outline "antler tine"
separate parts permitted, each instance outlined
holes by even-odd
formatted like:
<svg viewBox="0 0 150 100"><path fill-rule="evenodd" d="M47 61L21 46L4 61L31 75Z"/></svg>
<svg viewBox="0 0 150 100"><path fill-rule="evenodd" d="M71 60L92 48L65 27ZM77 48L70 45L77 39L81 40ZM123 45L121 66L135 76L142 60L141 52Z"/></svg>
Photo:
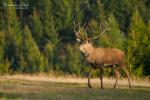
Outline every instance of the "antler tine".
<svg viewBox="0 0 150 100"><path fill-rule="evenodd" d="M85 34L88 28L88 25L85 29Z"/></svg>
<svg viewBox="0 0 150 100"><path fill-rule="evenodd" d="M81 35L82 31L84 31L84 29L82 25L81 27L79 22L76 24L74 20L74 28L75 26L74 30L76 38L78 42L83 40L84 38L83 34L82 33ZM76 31L76 29L77 29L77 30Z"/></svg>
<svg viewBox="0 0 150 100"><path fill-rule="evenodd" d="M80 26L81 24L80 25L79 21L77 25L75 22L74 20L74 30L76 38L77 39L83 41L88 40L87 34L86 33L88 26L87 27L85 22L82 26Z"/></svg>
<svg viewBox="0 0 150 100"><path fill-rule="evenodd" d="M86 26L86 23L84 23L84 25L82 26L82 29L84 29L85 39L88 40L87 34L86 34L86 32L88 28L88 26ZM86 27L85 26L86 26ZM85 28L84 28L85 27Z"/></svg>
<svg viewBox="0 0 150 100"><path fill-rule="evenodd" d="M110 30L110 28L108 28L107 21L105 20L104 22L105 26L103 27L105 27L103 31L98 35L92 38L89 39L95 39L101 37L101 34L102 36L105 32L106 31ZM100 25L100 30L101 28L101 23Z"/></svg>
<svg viewBox="0 0 150 100"><path fill-rule="evenodd" d="M75 27L79 25L80 23L78 21L77 25L75 21L74 20L74 25Z"/></svg>
<svg viewBox="0 0 150 100"><path fill-rule="evenodd" d="M107 23L105 19L104 21L105 27L107 27Z"/></svg>
<svg viewBox="0 0 150 100"><path fill-rule="evenodd" d="M80 32L76 32L75 35L77 38L81 38L81 36Z"/></svg>
<svg viewBox="0 0 150 100"><path fill-rule="evenodd" d="M102 28L102 24L100 22L100 28L99 26L100 30L100 32Z"/></svg>
<svg viewBox="0 0 150 100"><path fill-rule="evenodd" d="M106 20L104 20L105 25L106 29L106 30L110 30L112 29L108 28L108 24Z"/></svg>
<svg viewBox="0 0 150 100"><path fill-rule="evenodd" d="M74 28L75 26L74 30L75 34L77 32L76 29L77 25L78 27L78 23L76 24L75 20L74 22Z"/></svg>
<svg viewBox="0 0 150 100"><path fill-rule="evenodd" d="M74 31L76 34L76 28L75 30L76 26L76 22L74 20Z"/></svg>
<svg viewBox="0 0 150 100"><path fill-rule="evenodd" d="M86 25L86 23L84 23L82 27L84 28Z"/></svg>
<svg viewBox="0 0 150 100"><path fill-rule="evenodd" d="M73 21L75 27L76 23L74 20L74 23Z"/></svg>
<svg viewBox="0 0 150 100"><path fill-rule="evenodd" d="M88 26L87 26L84 31L85 31L84 34L85 32L86 40L88 40L88 38L86 32L88 28Z"/></svg>

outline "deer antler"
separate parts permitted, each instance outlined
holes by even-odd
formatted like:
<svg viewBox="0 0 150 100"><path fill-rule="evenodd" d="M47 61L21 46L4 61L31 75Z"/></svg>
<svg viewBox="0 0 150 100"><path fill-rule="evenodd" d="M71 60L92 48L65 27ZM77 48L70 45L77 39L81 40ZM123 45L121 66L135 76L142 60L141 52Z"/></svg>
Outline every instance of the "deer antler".
<svg viewBox="0 0 150 100"><path fill-rule="evenodd" d="M104 21L104 28L102 32L101 31L100 34L91 38L88 37L87 34L86 34L87 32L86 32L88 28L88 26L86 26L86 23L83 26L80 26L80 23L77 23L77 25L74 20L74 32L75 32L75 35L78 42L80 41L92 40L92 39L95 39L101 37L101 35L103 35L106 31L110 30L110 28L109 29L106 21ZM100 24L100 31L102 29L102 25ZM86 26L86 27L85 26ZM76 30L77 29L77 30Z"/></svg>
<svg viewBox="0 0 150 100"><path fill-rule="evenodd" d="M101 37L101 35L102 35L107 31L112 29L108 28L108 26L106 20L104 22L104 27L105 27L102 32L98 35L91 38L89 39L95 39ZM102 29L102 25L100 23L100 31Z"/></svg>
<svg viewBox="0 0 150 100"><path fill-rule="evenodd" d="M85 24L82 26L80 26L80 23L78 23L76 24L74 20L74 30L77 41L82 41L87 40L87 36L86 33L87 27L85 28L83 28L87 25ZM76 31L76 29L77 29L77 30Z"/></svg>

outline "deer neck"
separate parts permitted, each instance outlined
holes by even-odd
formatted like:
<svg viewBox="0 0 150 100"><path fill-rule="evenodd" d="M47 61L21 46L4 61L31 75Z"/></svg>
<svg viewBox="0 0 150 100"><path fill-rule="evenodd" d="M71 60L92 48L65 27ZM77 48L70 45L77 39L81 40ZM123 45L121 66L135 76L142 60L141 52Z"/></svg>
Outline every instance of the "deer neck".
<svg viewBox="0 0 150 100"><path fill-rule="evenodd" d="M88 46L90 47L86 49L85 52L85 56L88 57L93 53L94 49L95 48L91 45L92 46Z"/></svg>

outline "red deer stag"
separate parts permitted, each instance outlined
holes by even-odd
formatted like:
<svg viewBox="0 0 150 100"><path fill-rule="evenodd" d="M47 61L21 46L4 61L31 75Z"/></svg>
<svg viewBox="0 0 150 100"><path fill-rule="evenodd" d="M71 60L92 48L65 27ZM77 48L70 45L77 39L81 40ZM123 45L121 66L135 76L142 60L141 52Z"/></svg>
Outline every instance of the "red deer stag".
<svg viewBox="0 0 150 100"><path fill-rule="evenodd" d="M125 73L128 79L130 89L131 87L131 86L129 74L126 68L124 59L125 57L125 55L123 51L119 49L111 48L100 48L102 47L97 48L92 45L90 41L90 40L98 38L107 31L110 30L107 25L106 20L105 22L105 26L102 32L99 33L101 34L92 38L87 37L86 33L87 27L85 28L84 29L85 25L81 27L80 28L80 24L75 24L74 22L74 30L76 38L79 43L80 40L81 44L79 48L81 52L82 51L84 54L87 62L91 65L92 69L96 69L100 69L100 74L101 88L103 88L103 80L102 78L103 68L109 67L112 68L112 71L113 69L116 77L116 80L114 86L115 89L118 81L118 79L120 75L119 71L115 68L115 65L119 65L121 68ZM92 71L92 70L89 72L88 79L88 87L91 88L92 88L90 81L90 75Z"/></svg>

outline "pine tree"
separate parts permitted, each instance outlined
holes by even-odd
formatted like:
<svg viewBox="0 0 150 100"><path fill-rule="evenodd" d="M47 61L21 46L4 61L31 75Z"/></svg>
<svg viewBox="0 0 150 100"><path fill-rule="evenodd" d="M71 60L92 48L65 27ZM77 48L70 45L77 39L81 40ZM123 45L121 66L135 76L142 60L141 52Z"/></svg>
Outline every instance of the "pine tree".
<svg viewBox="0 0 150 100"><path fill-rule="evenodd" d="M22 42L23 42L22 50L23 54L22 53L20 64L24 66L21 66L22 71L27 72L33 73L34 72L44 72L42 71L46 70L47 65L48 67L47 63L48 65L47 59L44 59L46 58L42 55L44 54L41 54L37 45L31 34L30 30L29 30L28 26L25 26L24 33L24 38Z"/></svg>
<svg viewBox="0 0 150 100"><path fill-rule="evenodd" d="M9 61L13 62L11 64L11 69L13 70L17 70L19 67L19 62L18 64L20 53L20 48L22 36L20 25L20 22L17 20L16 11L15 7L11 6L7 6L9 7L5 7L4 10L6 12L3 12L4 17L4 21L5 20L3 25L5 25L2 27L6 29L4 29L5 37L5 44L6 42L5 46L6 44L5 49L5 59L6 57ZM8 4L13 4L12 0L6 0L5 2Z"/></svg>
<svg viewBox="0 0 150 100"><path fill-rule="evenodd" d="M4 74L9 72L10 62L7 61L7 59L6 61L4 56L5 52L5 34L2 32L0 32L0 52L1 50L0 55L0 74Z"/></svg>
<svg viewBox="0 0 150 100"><path fill-rule="evenodd" d="M45 45L44 52L44 53L47 59L48 59L49 65L47 69L47 71L55 69L54 62L53 63L54 59L55 61L54 56L56 56L54 53L54 45L52 43L48 43Z"/></svg>
<svg viewBox="0 0 150 100"><path fill-rule="evenodd" d="M32 15L30 20L31 20L29 23L30 28L32 33L32 35L38 45L41 51L44 47L43 47L45 44L44 36L43 32L43 28L40 18L40 16L36 10L37 9L34 9L33 14L34 15Z"/></svg>
<svg viewBox="0 0 150 100"><path fill-rule="evenodd" d="M83 19L83 9L81 7L81 0L72 0L71 4L69 5L72 5L72 9L71 7L73 14L72 12L73 20L74 21L81 22Z"/></svg>
<svg viewBox="0 0 150 100"><path fill-rule="evenodd" d="M150 63L150 59L149 61L150 57L150 44L149 46L150 42L150 22L149 20L147 27L146 28L146 32L143 37L142 44L141 44L143 51L143 56L141 60L143 63L143 71L144 75L150 75L150 68L148 67Z"/></svg>
<svg viewBox="0 0 150 100"><path fill-rule="evenodd" d="M115 17L112 15L110 15L108 19L109 26L107 26L111 28L110 29L112 30L108 31L108 45L109 47L114 48L124 49L125 37L123 33L122 33L116 20L115 21Z"/></svg>
<svg viewBox="0 0 150 100"><path fill-rule="evenodd" d="M96 1L97 5L96 8L97 6L97 13L95 14L96 18L98 21L99 23L100 21L103 25L105 19L106 20L105 16L106 18L104 7L102 3L102 0L96 0L97 2Z"/></svg>
<svg viewBox="0 0 150 100"><path fill-rule="evenodd" d="M67 73L72 74L80 75L81 73L82 67L85 67L83 66L82 65L83 62L80 61L82 61L81 58L80 53L77 47L72 47L72 46L68 44L66 50L65 60L63 66L62 65L62 70Z"/></svg>
<svg viewBox="0 0 150 100"><path fill-rule="evenodd" d="M54 7L53 5L54 9L53 7L54 13L53 11L55 18L54 16L54 21L55 19L57 29L68 28L66 27L70 26L72 19L73 16L71 15L73 14L72 11L71 7L72 5L72 1L68 0L59 0L57 1L53 0L53 3Z"/></svg>
<svg viewBox="0 0 150 100"><path fill-rule="evenodd" d="M146 39L147 38L146 27L143 20L140 15L137 9L136 8L135 13L133 13L131 20L130 29L129 27L128 42L128 65L130 68L130 72L135 74L136 75L141 76L143 73L143 68L144 64L142 59L144 59L144 47L145 49L144 45L147 45L144 42Z"/></svg>
<svg viewBox="0 0 150 100"><path fill-rule="evenodd" d="M76 16L79 20L80 18L77 13L78 11L78 7L73 6L76 5L73 3L78 2L78 0L74 2L74 0L59 0L57 1L53 0L53 12L54 18L56 29L59 33L60 38L61 36L61 41L66 42L71 41L72 39L72 35L73 37L72 31L73 21L77 21L78 20L74 17ZM76 12L73 12L74 11Z"/></svg>
<svg viewBox="0 0 150 100"><path fill-rule="evenodd" d="M119 23L119 27L120 27L122 31L126 33L127 31L128 26L129 28L129 22L132 11L136 4L136 1L138 0L124 0L114 1L115 0L111 1L112 5L112 7L110 9L116 18L117 22Z"/></svg>
<svg viewBox="0 0 150 100"><path fill-rule="evenodd" d="M5 43L4 45L5 41L5 36L3 32L0 32L0 52L1 50L0 55L0 63L4 62L4 49Z"/></svg>
<svg viewBox="0 0 150 100"><path fill-rule="evenodd" d="M51 0L47 0L43 1L40 0L37 2L38 4L36 8L36 9L39 14L39 18L40 16L41 23L43 27L41 27L42 29L43 34L42 36L42 40L39 41L42 42L43 46L42 48L44 52L44 54L47 54L44 56L47 56L51 58L47 58L50 61L49 63L49 67L52 66L54 67L57 62L58 64L57 59L58 58L52 55L56 55L58 45L59 41L58 34L56 28L55 29L56 24L54 19L53 10L53 5ZM47 49L47 45L49 45L49 44L53 45L52 48L53 46L52 50L54 51L50 52L49 52L45 49ZM49 59L53 60L51 61ZM52 64L54 65L51 65Z"/></svg>
<svg viewBox="0 0 150 100"><path fill-rule="evenodd" d="M52 5L52 1L48 0L42 1L39 0L38 4L39 4L37 7L37 11L39 12L41 21L43 26L44 26L43 28L44 42L45 44L49 41L54 44L55 44L56 46L59 41L57 32L55 28L55 26L54 17L52 11L53 13Z"/></svg>

